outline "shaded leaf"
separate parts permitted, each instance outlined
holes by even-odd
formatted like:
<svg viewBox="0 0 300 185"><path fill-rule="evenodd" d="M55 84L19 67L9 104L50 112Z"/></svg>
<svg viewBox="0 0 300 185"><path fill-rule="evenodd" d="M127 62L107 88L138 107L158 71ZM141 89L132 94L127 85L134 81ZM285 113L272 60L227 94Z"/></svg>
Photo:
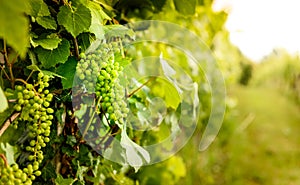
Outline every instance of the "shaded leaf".
<svg viewBox="0 0 300 185"><path fill-rule="evenodd" d="M173 0L174 2L175 7L178 12L184 15L191 15L195 14L195 12L197 0Z"/></svg>
<svg viewBox="0 0 300 185"><path fill-rule="evenodd" d="M152 3L156 10L157 9L159 11L161 11L166 2L166 0L151 0Z"/></svg>
<svg viewBox="0 0 300 185"><path fill-rule="evenodd" d="M76 72L76 68L77 62L75 58L76 57L70 57L66 63L62 64L58 67L57 72L58 74L64 77L61 81L64 89L72 88L74 76Z"/></svg>
<svg viewBox="0 0 300 185"><path fill-rule="evenodd" d="M71 185L76 181L74 179L70 178L64 179L59 173L57 177L55 180L55 184L58 185Z"/></svg>
<svg viewBox="0 0 300 185"><path fill-rule="evenodd" d="M54 67L56 64L61 63L65 63L67 60L70 53L70 46L69 42L65 39L62 40L62 41L56 49L52 50L48 50L44 49L41 47L37 47L36 50L35 50L38 56L39 61L41 62L43 67L47 68Z"/></svg>
<svg viewBox="0 0 300 185"><path fill-rule="evenodd" d="M56 22L54 18L50 16L45 16L41 17L37 17L36 20L38 24L47 29L54 29L54 31L57 27L57 26Z"/></svg>
<svg viewBox="0 0 300 185"><path fill-rule="evenodd" d="M75 37L79 35L81 33L88 30L91 24L91 13L89 9L84 6L80 4L78 7L74 8L74 10L69 7L70 6L62 6L57 16L58 23L66 28L67 31L73 35L73 37Z"/></svg>

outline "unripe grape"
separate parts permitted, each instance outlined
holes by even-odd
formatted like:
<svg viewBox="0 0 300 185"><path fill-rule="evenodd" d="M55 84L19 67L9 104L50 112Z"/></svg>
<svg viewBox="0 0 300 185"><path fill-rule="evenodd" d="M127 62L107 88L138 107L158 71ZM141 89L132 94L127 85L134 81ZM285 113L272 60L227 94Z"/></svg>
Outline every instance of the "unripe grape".
<svg viewBox="0 0 300 185"><path fill-rule="evenodd" d="M14 88L18 91L22 91L23 89L23 87L19 85L18 85Z"/></svg>

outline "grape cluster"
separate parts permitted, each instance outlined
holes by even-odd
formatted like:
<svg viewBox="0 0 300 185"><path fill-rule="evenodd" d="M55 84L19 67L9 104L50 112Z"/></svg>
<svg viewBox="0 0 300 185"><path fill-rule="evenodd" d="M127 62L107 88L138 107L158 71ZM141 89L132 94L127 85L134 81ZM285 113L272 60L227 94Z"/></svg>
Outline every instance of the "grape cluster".
<svg viewBox="0 0 300 185"><path fill-rule="evenodd" d="M49 76L44 74L40 72L38 75L37 81L33 84L26 83L25 87L20 85L16 85L17 97L17 103L13 108L20 113L19 117L14 121L14 127L18 126L19 122L25 123L28 130L28 137L29 139L27 145L23 148L30 153L28 157L29 164L23 170L28 176L32 181L37 176L41 175L41 171L38 170L40 164L44 158L42 148L46 147L46 143L50 141L50 127L52 123L53 116L54 110L49 107L53 97L53 94L50 93L48 89L44 89L49 86Z"/></svg>
<svg viewBox="0 0 300 185"><path fill-rule="evenodd" d="M31 185L32 183L32 181L29 177L28 179L28 175L19 168L18 164L14 164L10 166L9 165L7 167L1 157L0 160L0 185L22 185L20 184L27 185Z"/></svg>
<svg viewBox="0 0 300 185"><path fill-rule="evenodd" d="M77 67L78 78L82 81L85 87L88 92L95 92L96 96L96 103L99 100L98 108L103 116L109 120L106 120L110 123L123 123L124 119L127 115L128 111L127 105L125 101L125 89L120 83L119 77L122 73L123 67L119 64L124 60L128 60L122 55L120 47L121 47L118 42L114 42L110 43L102 43L99 47L95 52L87 54L81 54L81 59L78 64Z"/></svg>

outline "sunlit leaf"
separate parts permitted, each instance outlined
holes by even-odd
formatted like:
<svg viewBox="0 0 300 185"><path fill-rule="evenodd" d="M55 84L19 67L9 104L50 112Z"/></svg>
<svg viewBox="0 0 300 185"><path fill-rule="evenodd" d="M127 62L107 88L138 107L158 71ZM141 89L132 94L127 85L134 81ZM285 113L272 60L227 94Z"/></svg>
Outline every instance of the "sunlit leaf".
<svg viewBox="0 0 300 185"><path fill-rule="evenodd" d="M41 17L37 17L36 20L38 24L47 29L54 29L54 31L57 27L56 21L55 21L53 17L49 16L45 16Z"/></svg>
<svg viewBox="0 0 300 185"><path fill-rule="evenodd" d="M14 158L15 156L15 154L17 151L16 147L12 146L8 143L1 143L0 146L1 146L1 150L4 151L5 156L8 164L11 165L16 163Z"/></svg>
<svg viewBox="0 0 300 185"><path fill-rule="evenodd" d="M0 113L4 112L8 107L8 103L5 95L4 94L4 93L1 87L0 88L0 103L1 101L0 108Z"/></svg>
<svg viewBox="0 0 300 185"><path fill-rule="evenodd" d="M67 31L73 35L73 37L75 37L79 35L81 33L88 30L91 24L91 13L89 9L84 6L80 4L79 6L73 9L72 9L68 6L62 6L57 16L58 23L66 28Z"/></svg>
<svg viewBox="0 0 300 185"><path fill-rule="evenodd" d="M76 181L72 178L70 178L64 179L59 173L57 177L55 180L55 184L58 185L71 185Z"/></svg>
<svg viewBox="0 0 300 185"><path fill-rule="evenodd" d="M98 4L94 2L89 2L88 5L89 10L90 8L92 19L90 29L89 29L91 33L94 33L97 39L103 39L104 37L103 23L104 19L110 20L110 17L106 15L103 11L101 6Z"/></svg>
<svg viewBox="0 0 300 185"><path fill-rule="evenodd" d="M25 57L26 51L27 53L27 48L29 45L29 38L28 34L29 30L29 22L27 18L24 13L28 12L28 8L27 1L19 0L16 0L12 1L1 1L0 10L0 38L1 38L7 41L8 45L9 45L18 52L19 52L21 57Z"/></svg>
<svg viewBox="0 0 300 185"><path fill-rule="evenodd" d="M37 17L50 16L50 14L47 4L42 0L29 0L30 5L31 9L30 15L36 18Z"/></svg>
<svg viewBox="0 0 300 185"><path fill-rule="evenodd" d="M125 153L126 161L129 165L135 168L135 171L139 171L138 170L144 163L144 159L148 164L150 161L150 156L148 152L143 148L132 141L128 136L126 132L126 129L123 129L121 135L121 143L120 141L121 146L125 149Z"/></svg>
<svg viewBox="0 0 300 185"><path fill-rule="evenodd" d="M105 37L109 39L118 37L119 38L125 38L127 36L133 39L135 36L135 34L133 30L121 25L106 25L105 27L104 25Z"/></svg>
<svg viewBox="0 0 300 185"><path fill-rule="evenodd" d="M32 41L31 42L34 47L40 46L44 48L44 49L51 50L56 49L58 46L60 42L61 44L62 39L60 38L55 34L51 34L49 35L45 35L45 36L43 35L41 36L37 39L32 39Z"/></svg>

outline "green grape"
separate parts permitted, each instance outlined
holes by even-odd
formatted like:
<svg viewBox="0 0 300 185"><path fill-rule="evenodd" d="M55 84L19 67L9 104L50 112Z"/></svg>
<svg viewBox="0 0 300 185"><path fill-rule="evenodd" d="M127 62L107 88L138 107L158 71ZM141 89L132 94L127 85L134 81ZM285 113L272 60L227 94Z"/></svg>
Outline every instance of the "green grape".
<svg viewBox="0 0 300 185"><path fill-rule="evenodd" d="M53 94L49 92L49 90L44 88L49 86L50 77L40 72L37 81L33 84L29 84L29 83L24 86L17 85L15 88L17 92L17 102L14 106L15 110L22 112L17 120L15 120L13 126L17 127L18 124L22 123L26 123L26 127L28 128L28 139L29 137L28 146L24 145L23 149L30 153L27 158L28 166L22 170L18 169L18 166L12 166L12 170L16 173L9 173L3 178L2 177L3 171L0 166L0 172L1 178L0 182L5 182L1 179L5 179L9 179L9 182L14 182L14 184L32 184L32 180L37 176L41 175L41 171L39 171L39 165L44 158L42 150L50 140L48 136L50 135L50 127L52 122L54 110L50 106L51 102L53 98ZM4 171L10 171L10 168L4 168Z"/></svg>

